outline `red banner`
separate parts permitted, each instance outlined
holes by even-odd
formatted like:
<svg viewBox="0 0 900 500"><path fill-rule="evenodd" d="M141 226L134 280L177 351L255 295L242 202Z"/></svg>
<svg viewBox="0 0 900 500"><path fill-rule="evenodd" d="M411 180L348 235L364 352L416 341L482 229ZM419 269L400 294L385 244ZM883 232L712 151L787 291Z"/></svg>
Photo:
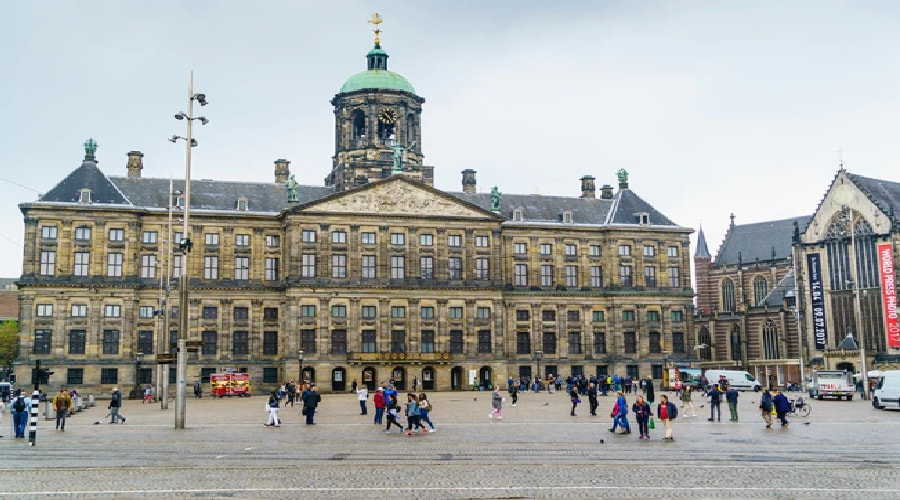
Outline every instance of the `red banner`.
<svg viewBox="0 0 900 500"><path fill-rule="evenodd" d="M885 318L886 329L888 344L889 348L900 348L900 319L898 319L897 302L897 293L895 281L892 244L879 244L877 248L879 257L883 307L883 311Z"/></svg>

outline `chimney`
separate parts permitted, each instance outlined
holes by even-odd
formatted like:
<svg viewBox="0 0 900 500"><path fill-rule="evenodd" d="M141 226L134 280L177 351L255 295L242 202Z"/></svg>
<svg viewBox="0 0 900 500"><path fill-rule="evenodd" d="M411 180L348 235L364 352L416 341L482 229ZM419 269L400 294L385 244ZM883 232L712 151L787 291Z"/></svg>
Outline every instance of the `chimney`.
<svg viewBox="0 0 900 500"><path fill-rule="evenodd" d="M144 155L139 151L129 151L127 154L128 159L127 164L127 176L130 178L141 178L141 171L143 167L142 159Z"/></svg>
<svg viewBox="0 0 900 500"><path fill-rule="evenodd" d="M287 181L290 175L290 171L289 167L290 161L283 159L278 159L274 161L275 165L275 183L283 183Z"/></svg>
<svg viewBox="0 0 900 500"><path fill-rule="evenodd" d="M467 169L462 171L462 188L464 193L469 194L474 194L476 191L476 176L475 178L476 171L472 169Z"/></svg>
<svg viewBox="0 0 900 500"><path fill-rule="evenodd" d="M613 199L613 188L610 184L606 184L602 186L601 191L601 199L610 200L608 199Z"/></svg>
<svg viewBox="0 0 900 500"><path fill-rule="evenodd" d="M582 192L580 198L595 198L595 177L588 175L586 175L581 178L581 190Z"/></svg>

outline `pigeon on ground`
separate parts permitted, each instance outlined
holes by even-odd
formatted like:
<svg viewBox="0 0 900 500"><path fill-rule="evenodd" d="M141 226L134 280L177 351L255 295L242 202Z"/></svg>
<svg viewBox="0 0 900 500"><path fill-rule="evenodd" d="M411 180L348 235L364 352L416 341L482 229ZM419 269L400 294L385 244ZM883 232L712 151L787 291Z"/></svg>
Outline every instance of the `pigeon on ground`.
<svg viewBox="0 0 900 500"><path fill-rule="evenodd" d="M810 422L804 422L804 425L810 425Z"/></svg>
<svg viewBox="0 0 900 500"><path fill-rule="evenodd" d="M473 400L476 401L477 401L477 397L474 397Z"/></svg>

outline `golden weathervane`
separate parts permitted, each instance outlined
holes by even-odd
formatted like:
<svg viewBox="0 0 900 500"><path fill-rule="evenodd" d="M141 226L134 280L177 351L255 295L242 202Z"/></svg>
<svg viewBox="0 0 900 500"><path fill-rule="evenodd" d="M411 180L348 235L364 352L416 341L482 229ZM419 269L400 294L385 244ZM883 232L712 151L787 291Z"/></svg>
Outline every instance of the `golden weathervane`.
<svg viewBox="0 0 900 500"><path fill-rule="evenodd" d="M379 29L380 25L383 21L382 17L378 13L374 13L371 18L368 22L376 26L374 30L375 36L375 42L374 40L375 45L380 45L380 37L379 37L381 30Z"/></svg>

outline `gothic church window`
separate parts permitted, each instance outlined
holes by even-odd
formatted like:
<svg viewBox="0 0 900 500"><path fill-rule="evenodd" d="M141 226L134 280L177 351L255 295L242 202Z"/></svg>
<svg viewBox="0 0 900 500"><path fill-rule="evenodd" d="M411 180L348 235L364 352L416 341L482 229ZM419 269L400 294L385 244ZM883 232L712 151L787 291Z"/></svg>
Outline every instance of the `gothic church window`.
<svg viewBox="0 0 900 500"><path fill-rule="evenodd" d="M765 359L776 359L780 358L779 354L778 339L778 331L772 319L767 319L763 327L763 331L764 353Z"/></svg>
<svg viewBox="0 0 900 500"><path fill-rule="evenodd" d="M737 325L733 325L730 336L731 354L731 359L734 361L741 361L742 359L741 333L740 329Z"/></svg>
<svg viewBox="0 0 900 500"><path fill-rule="evenodd" d="M722 281L722 311L727 312L734 312L736 309L735 292L733 280L726 278Z"/></svg>
<svg viewBox="0 0 900 500"><path fill-rule="evenodd" d="M760 306L768 293L767 287L767 283L766 279L762 276L755 277L753 282L754 292L754 303L756 306Z"/></svg>

